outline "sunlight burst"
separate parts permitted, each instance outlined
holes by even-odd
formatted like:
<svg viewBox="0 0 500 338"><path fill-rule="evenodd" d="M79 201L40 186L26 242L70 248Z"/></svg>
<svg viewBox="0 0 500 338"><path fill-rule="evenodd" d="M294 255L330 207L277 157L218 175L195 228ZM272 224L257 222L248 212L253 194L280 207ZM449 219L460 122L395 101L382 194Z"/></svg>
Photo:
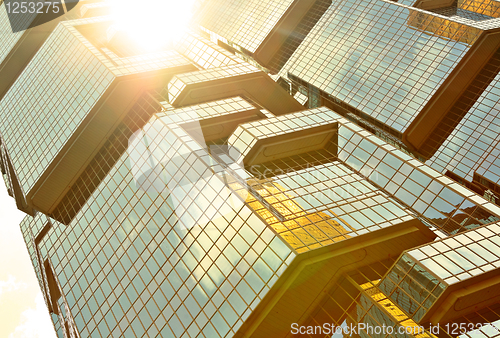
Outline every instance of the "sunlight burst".
<svg viewBox="0 0 500 338"><path fill-rule="evenodd" d="M165 45L176 42L185 32L189 24L193 14L193 5L195 0L144 0L140 1L124 0L108 0L115 23L115 28L119 31L126 33L132 40L143 48L151 51L163 48Z"/></svg>

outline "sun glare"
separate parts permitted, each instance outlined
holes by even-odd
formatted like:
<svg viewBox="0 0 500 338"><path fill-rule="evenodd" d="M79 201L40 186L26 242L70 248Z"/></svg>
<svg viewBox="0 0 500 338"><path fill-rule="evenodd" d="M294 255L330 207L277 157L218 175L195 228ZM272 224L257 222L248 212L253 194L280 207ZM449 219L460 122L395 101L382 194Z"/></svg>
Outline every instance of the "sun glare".
<svg viewBox="0 0 500 338"><path fill-rule="evenodd" d="M139 1L125 0L108 0L111 6L111 10L115 23L116 29L125 33L136 43L146 50L153 51L162 48L171 43L175 43L185 32L193 14L193 5L195 0L143 0Z"/></svg>

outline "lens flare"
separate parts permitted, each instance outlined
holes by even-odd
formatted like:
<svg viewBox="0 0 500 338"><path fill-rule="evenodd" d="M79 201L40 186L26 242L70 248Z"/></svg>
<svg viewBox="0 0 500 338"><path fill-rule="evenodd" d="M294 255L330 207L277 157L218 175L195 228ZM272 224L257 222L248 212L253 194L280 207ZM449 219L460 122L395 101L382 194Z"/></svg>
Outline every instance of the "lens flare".
<svg viewBox="0 0 500 338"><path fill-rule="evenodd" d="M169 44L174 43L185 33L193 15L193 10L194 0L143 0L139 1L125 0L107 0L111 7L111 14L113 18L115 29L124 33L143 49L151 51L162 48Z"/></svg>

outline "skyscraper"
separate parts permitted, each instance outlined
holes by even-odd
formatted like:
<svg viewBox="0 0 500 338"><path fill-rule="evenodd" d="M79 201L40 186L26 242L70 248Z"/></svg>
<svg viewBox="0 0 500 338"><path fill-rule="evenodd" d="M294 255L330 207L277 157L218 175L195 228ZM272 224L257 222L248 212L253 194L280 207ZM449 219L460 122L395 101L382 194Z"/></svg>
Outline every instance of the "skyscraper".
<svg viewBox="0 0 500 338"><path fill-rule="evenodd" d="M0 129L1 169L8 188L19 208L28 214L20 226L59 337L220 337L441 336L498 336L500 305L498 270L500 263L500 207L496 204L498 147L496 50L500 39L496 31L497 2L383 1L345 2L317 0L267 1L206 0L197 2L192 28L170 44L147 51L116 27L105 3L82 1L72 10L33 36L33 29L2 35L0 61ZM6 4L0 6L0 27L9 27ZM470 132L469 143L458 142Z"/></svg>

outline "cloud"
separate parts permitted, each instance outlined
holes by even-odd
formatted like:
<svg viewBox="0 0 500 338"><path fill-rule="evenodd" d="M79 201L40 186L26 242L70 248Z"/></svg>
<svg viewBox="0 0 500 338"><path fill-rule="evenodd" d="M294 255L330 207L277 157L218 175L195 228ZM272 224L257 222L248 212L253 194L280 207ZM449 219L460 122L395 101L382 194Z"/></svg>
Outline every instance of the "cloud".
<svg viewBox="0 0 500 338"><path fill-rule="evenodd" d="M5 293L27 288L27 284L23 282L17 281L17 280L14 276L10 275L9 275L7 280L0 280L0 296Z"/></svg>
<svg viewBox="0 0 500 338"><path fill-rule="evenodd" d="M24 311L21 315L21 319L20 324L16 327L15 331L8 336L8 338L56 338L56 337L45 302L41 293L36 296L35 303L35 308L30 308Z"/></svg>

